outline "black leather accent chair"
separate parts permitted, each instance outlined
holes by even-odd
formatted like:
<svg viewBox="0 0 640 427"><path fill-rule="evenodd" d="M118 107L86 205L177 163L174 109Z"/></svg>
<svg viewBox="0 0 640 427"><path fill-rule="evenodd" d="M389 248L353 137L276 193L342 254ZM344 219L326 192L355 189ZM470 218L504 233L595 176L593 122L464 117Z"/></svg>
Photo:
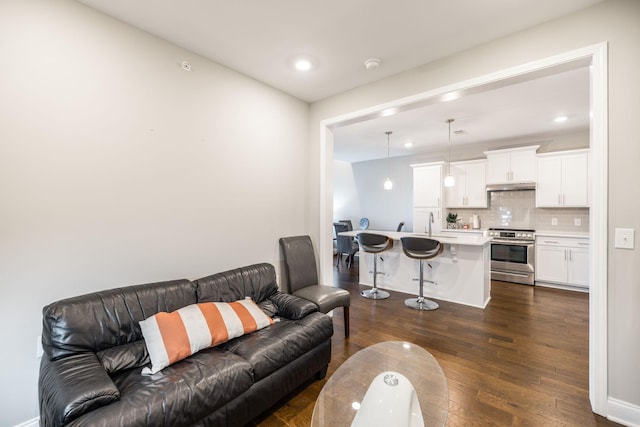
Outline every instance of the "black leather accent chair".
<svg viewBox="0 0 640 427"><path fill-rule="evenodd" d="M383 290L378 289L377 284L377 277L378 273L377 268L378 254L393 247L393 240L386 236L378 234L368 233L363 232L358 234L358 241L364 252L371 253L373 254L373 287L370 289L361 291L360 294L364 297L370 299L384 299L389 298L390 294ZM384 274L381 271L380 274Z"/></svg>
<svg viewBox="0 0 640 427"><path fill-rule="evenodd" d="M423 292L424 282L438 284L432 281L424 279L424 262L440 255L443 250L443 245L437 240L419 237L401 237L403 251L405 255L413 259L418 259L420 263L419 282L419 293L418 297L405 300L405 305L416 310L434 310L440 306L434 301L429 300L425 298Z"/></svg>
<svg viewBox="0 0 640 427"><path fill-rule="evenodd" d="M326 313L338 307L343 307L345 333L345 337L349 337L349 317L350 295L348 291L336 287L319 284L314 250L310 236L305 235L280 238L279 242L284 258L285 271L290 291L294 295L316 303L320 312Z"/></svg>

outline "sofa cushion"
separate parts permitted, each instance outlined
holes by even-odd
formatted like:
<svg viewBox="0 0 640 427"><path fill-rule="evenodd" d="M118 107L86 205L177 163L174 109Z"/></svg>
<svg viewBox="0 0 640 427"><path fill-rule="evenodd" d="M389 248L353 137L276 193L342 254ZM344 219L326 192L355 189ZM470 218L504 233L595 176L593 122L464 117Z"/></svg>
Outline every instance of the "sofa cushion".
<svg viewBox="0 0 640 427"><path fill-rule="evenodd" d="M252 365L254 373L254 380L258 381L276 371L322 343L330 339L333 334L333 327L331 319L328 315L314 312L299 320L290 320L282 319L270 327L228 342L218 347L243 357Z"/></svg>
<svg viewBox="0 0 640 427"><path fill-rule="evenodd" d="M153 375L146 376L141 374L139 369L130 369L116 374L113 379L121 394L119 400L86 414L76 420L75 425L98 427L127 426L191 426L249 389L253 383L249 362L236 355L220 350L216 347L204 350Z"/></svg>
<svg viewBox="0 0 640 427"><path fill-rule="evenodd" d="M185 306L196 303L196 285L186 279L118 288L57 301L43 308L43 324L42 343L45 354L53 360L82 352L98 352L108 348L142 340L139 322L161 311L173 311Z"/></svg>
<svg viewBox="0 0 640 427"><path fill-rule="evenodd" d="M215 274L195 280L197 287L197 302L230 302L249 297L259 304L278 291L276 279L275 269L272 264L265 263L248 266Z"/></svg>
<svg viewBox="0 0 640 427"><path fill-rule="evenodd" d="M230 303L210 302L190 305L170 313L164 312L158 313L140 323L152 364L151 370L146 368L143 373L154 373L203 349L220 344L229 340L266 327L272 324L273 320L269 317L250 299L244 299Z"/></svg>

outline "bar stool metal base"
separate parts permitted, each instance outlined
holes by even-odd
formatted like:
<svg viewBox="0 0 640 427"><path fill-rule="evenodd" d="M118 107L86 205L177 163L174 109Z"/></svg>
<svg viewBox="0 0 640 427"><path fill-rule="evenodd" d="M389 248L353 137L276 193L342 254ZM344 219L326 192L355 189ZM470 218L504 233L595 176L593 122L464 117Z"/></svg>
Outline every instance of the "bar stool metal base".
<svg viewBox="0 0 640 427"><path fill-rule="evenodd" d="M434 301L423 298L411 298L404 301L405 305L413 309L427 311L435 310L439 308L439 304Z"/></svg>
<svg viewBox="0 0 640 427"><path fill-rule="evenodd" d="M371 288L373 289L365 290L361 291L360 294L362 297L370 299L386 299L390 297L389 293L383 290L381 290L377 288Z"/></svg>

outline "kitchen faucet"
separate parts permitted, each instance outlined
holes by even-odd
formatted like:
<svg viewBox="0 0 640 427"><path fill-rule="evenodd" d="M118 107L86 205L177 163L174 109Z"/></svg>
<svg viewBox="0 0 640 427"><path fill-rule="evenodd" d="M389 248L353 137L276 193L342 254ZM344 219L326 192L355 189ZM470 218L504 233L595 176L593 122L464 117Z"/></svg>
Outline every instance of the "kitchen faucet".
<svg viewBox="0 0 640 427"><path fill-rule="evenodd" d="M428 236L431 237L432 237L432 225L430 224L434 223L434 219L433 212L429 212L428 230Z"/></svg>

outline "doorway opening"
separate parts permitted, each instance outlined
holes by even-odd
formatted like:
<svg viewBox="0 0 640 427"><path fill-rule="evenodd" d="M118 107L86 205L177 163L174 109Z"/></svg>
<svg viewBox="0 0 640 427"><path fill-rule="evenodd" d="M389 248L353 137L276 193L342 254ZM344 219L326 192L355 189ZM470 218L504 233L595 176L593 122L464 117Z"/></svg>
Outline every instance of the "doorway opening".
<svg viewBox="0 0 640 427"><path fill-rule="evenodd" d="M332 222L333 217L333 128L371 119L386 114L410 110L431 103L440 102L452 93L462 96L492 89L580 67L589 66L591 70L590 92L591 98L590 155L591 198L589 226L591 237L590 272L589 343L589 392L592 409L595 413L606 416L607 406L607 252L607 194L608 182L607 175L608 161L607 46L606 42L529 63L472 79L325 120L321 121L320 150L320 222L319 227L320 281L332 282L333 248Z"/></svg>

